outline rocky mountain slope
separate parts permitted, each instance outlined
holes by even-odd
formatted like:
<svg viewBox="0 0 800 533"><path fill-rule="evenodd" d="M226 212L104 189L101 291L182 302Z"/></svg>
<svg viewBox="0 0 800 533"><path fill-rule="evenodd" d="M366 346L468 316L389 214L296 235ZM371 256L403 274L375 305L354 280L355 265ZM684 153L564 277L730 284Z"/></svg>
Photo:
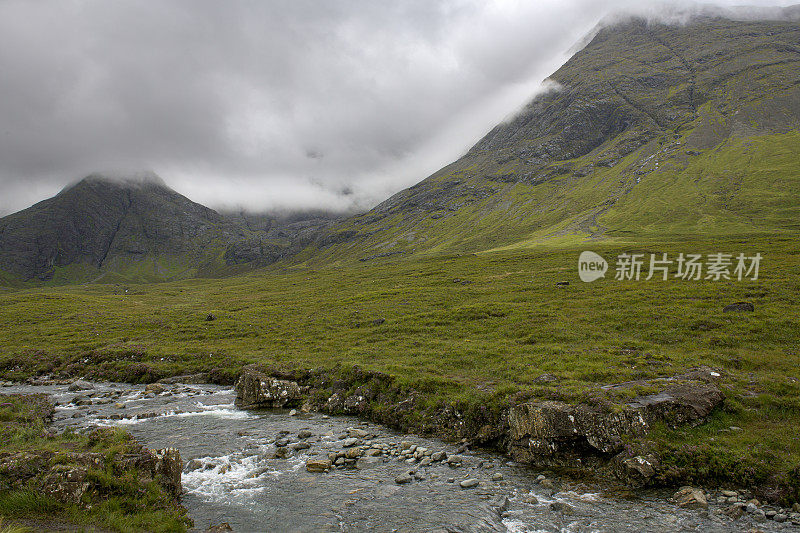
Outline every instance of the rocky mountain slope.
<svg viewBox="0 0 800 533"><path fill-rule="evenodd" d="M170 189L154 173L125 179L113 179L94 174L66 188L57 195L27 209L0 219L0 268L6 278L46 281L123 280L152 281L240 271L243 265L256 266L274 261L295 251L299 243L309 242L316 228L330 222L324 215L294 218L259 217L246 215L226 216L194 202Z"/></svg>
<svg viewBox="0 0 800 533"><path fill-rule="evenodd" d="M551 77L554 88L530 102L515 118L496 127L459 159L418 184L393 196L366 214L337 225L319 246L331 256L377 257L390 254L448 251L478 251L497 247L578 241L598 238L623 240L789 232L800 230L800 134L800 31L797 9L783 11L787 20L741 21L704 17L678 27L632 19L603 29Z"/></svg>

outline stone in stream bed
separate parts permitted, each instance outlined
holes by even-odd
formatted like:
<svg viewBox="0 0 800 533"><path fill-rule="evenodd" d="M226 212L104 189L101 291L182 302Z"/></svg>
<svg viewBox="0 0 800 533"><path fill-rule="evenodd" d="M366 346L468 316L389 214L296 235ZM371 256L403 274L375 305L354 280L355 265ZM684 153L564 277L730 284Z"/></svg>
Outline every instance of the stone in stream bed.
<svg viewBox="0 0 800 533"><path fill-rule="evenodd" d="M92 383L82 380L78 380L69 385L68 391L72 392L90 390L94 389L94 385Z"/></svg>
<svg viewBox="0 0 800 533"><path fill-rule="evenodd" d="M405 484L409 483L414 480L413 479L412 475L408 473L398 475L395 479L396 484Z"/></svg>
<svg viewBox="0 0 800 533"><path fill-rule="evenodd" d="M306 461L306 471L314 473L321 473L326 472L330 470L332 465L330 459L322 458L313 458Z"/></svg>
<svg viewBox="0 0 800 533"><path fill-rule="evenodd" d="M432 461L438 462L439 461L446 460L447 456L446 452L442 451L436 451L438 452L433 452L430 457L431 457Z"/></svg>
<svg viewBox="0 0 800 533"><path fill-rule="evenodd" d="M473 488L478 486L480 482L476 479L475 478L472 478L461 481L460 484L461 488Z"/></svg>
<svg viewBox="0 0 800 533"><path fill-rule="evenodd" d="M358 443L358 439L356 438L351 437L346 439L342 442L342 447L347 448L354 446Z"/></svg>
<svg viewBox="0 0 800 533"><path fill-rule="evenodd" d="M683 487L673 496L678 506L683 508L694 509L708 509L708 502L702 490L691 487Z"/></svg>
<svg viewBox="0 0 800 533"><path fill-rule="evenodd" d="M313 434L310 430L300 430L302 431L298 432L297 437L300 439L305 439L309 438L314 435Z"/></svg>
<svg viewBox="0 0 800 533"><path fill-rule="evenodd" d="M549 507L551 511L564 513L565 514L570 514L574 512L573 507L568 504L561 502L556 501L551 503L550 503Z"/></svg>
<svg viewBox="0 0 800 533"><path fill-rule="evenodd" d="M362 453L361 449L357 447L351 447L346 450L345 454L345 458L348 459L356 459L360 457L361 457Z"/></svg>

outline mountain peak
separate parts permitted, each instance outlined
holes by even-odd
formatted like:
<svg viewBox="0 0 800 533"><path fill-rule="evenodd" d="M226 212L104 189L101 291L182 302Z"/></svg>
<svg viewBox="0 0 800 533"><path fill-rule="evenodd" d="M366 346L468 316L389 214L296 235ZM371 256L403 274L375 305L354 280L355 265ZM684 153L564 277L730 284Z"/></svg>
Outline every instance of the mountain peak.
<svg viewBox="0 0 800 533"><path fill-rule="evenodd" d="M110 184L122 186L125 188L139 188L146 185L154 185L163 188L170 189L161 177L153 171L147 170L148 171L126 172L94 172L81 179L70 184L64 188L62 192L69 190L79 185Z"/></svg>

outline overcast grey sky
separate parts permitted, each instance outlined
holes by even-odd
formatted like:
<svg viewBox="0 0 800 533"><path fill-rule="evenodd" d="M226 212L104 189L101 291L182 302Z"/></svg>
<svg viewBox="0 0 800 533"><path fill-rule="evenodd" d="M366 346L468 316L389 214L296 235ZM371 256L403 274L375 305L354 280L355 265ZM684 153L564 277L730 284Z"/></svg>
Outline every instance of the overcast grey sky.
<svg viewBox="0 0 800 533"><path fill-rule="evenodd" d="M576 43L609 14L624 9L654 16L677 4L641 0L388 0L217 0L0 0L0 215L15 211L56 193L66 184L94 171L120 172L153 169L173 188L195 200L215 208L243 207L255 211L279 208L365 209L421 179L461 155L495 124L519 108L539 91L541 82L570 56ZM776 0L757 4L788 5L798 2ZM715 5L736 5L740 1L714 0Z"/></svg>

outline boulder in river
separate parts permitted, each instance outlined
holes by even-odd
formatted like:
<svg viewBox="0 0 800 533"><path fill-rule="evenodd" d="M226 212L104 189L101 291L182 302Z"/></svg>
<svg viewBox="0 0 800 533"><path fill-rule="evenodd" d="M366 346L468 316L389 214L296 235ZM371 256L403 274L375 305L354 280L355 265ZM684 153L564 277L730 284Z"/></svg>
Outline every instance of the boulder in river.
<svg viewBox="0 0 800 533"><path fill-rule="evenodd" d="M408 473L404 473L399 475L395 478L395 482L398 484L405 484L409 483L414 480L413 479L412 475Z"/></svg>
<svg viewBox="0 0 800 533"><path fill-rule="evenodd" d="M708 509L708 502L702 490L688 486L686 487L682 487L673 497L679 507L691 509Z"/></svg>
<svg viewBox="0 0 800 533"><path fill-rule="evenodd" d="M293 381L283 380L271 377L250 366L245 368L236 385L237 396L235 402L236 406L243 409L260 408L280 408L300 404L302 397L299 385Z"/></svg>
<svg viewBox="0 0 800 533"><path fill-rule="evenodd" d="M68 391L73 392L88 390L93 390L95 386L91 383L83 380L77 380L72 383L68 386Z"/></svg>
<svg viewBox="0 0 800 533"><path fill-rule="evenodd" d="M326 472L330 470L332 465L330 459L324 458L313 458L306 461L306 471L314 473L319 473Z"/></svg>

